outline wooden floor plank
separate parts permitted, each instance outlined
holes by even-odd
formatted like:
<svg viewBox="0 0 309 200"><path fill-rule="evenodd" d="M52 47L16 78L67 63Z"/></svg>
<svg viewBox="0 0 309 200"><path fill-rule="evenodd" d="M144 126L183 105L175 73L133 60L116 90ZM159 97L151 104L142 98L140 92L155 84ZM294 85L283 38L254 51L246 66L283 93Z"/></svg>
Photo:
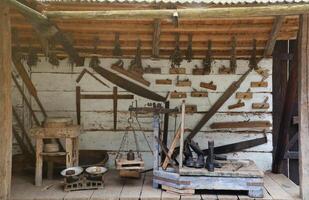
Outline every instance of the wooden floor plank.
<svg viewBox="0 0 309 200"><path fill-rule="evenodd" d="M141 197L140 199L143 200L159 200L161 199L161 195L162 191L161 189L157 189L152 187L152 176L153 178L152 172L149 172L145 174L145 178L142 190Z"/></svg>
<svg viewBox="0 0 309 200"><path fill-rule="evenodd" d="M181 196L181 200L202 200L202 199L201 195L197 194L193 195L183 195Z"/></svg>
<svg viewBox="0 0 309 200"><path fill-rule="evenodd" d="M300 193L299 186L298 186L293 182L285 176L282 174L278 174L268 173L267 175L270 177L281 186L281 188L291 195L294 199L300 199Z"/></svg>
<svg viewBox="0 0 309 200"><path fill-rule="evenodd" d="M293 197L286 192L286 191L282 189L280 185L277 183L270 177L266 174L265 173L264 180L264 185L266 189L272 197L272 198L278 200L276 199L281 200L288 199L293 199Z"/></svg>
<svg viewBox="0 0 309 200"><path fill-rule="evenodd" d="M238 199L237 195L233 195L223 194L217 194L218 199L221 200L238 200Z"/></svg>
<svg viewBox="0 0 309 200"><path fill-rule="evenodd" d="M180 200L180 196L179 194L163 191L162 192L161 200Z"/></svg>
<svg viewBox="0 0 309 200"><path fill-rule="evenodd" d="M203 198L201 199L206 200L218 200L218 198L216 194L204 194L200 196Z"/></svg>
<svg viewBox="0 0 309 200"><path fill-rule="evenodd" d="M81 191L76 191L68 192L64 198L62 199L65 200L90 200L94 192L94 190L83 190Z"/></svg>
<svg viewBox="0 0 309 200"><path fill-rule="evenodd" d="M121 191L119 199L122 200L138 200L140 197L144 181L145 176L146 175L142 174L141 178L137 179L133 178L132 179L128 178L122 178L126 181L124 181L124 185L122 191Z"/></svg>
<svg viewBox="0 0 309 200"><path fill-rule="evenodd" d="M11 188L12 199L15 200L63 200L63 199L67 193L63 191L63 183L59 180L45 180L43 181L43 185L39 187L34 186L33 181L33 177L25 176L14 176L12 180L12 190Z"/></svg>
<svg viewBox="0 0 309 200"><path fill-rule="evenodd" d="M125 180L119 177L118 172L114 170L107 172L103 179L104 179L104 189L100 190L95 190L91 198L91 200L119 200L119 197L124 185Z"/></svg>

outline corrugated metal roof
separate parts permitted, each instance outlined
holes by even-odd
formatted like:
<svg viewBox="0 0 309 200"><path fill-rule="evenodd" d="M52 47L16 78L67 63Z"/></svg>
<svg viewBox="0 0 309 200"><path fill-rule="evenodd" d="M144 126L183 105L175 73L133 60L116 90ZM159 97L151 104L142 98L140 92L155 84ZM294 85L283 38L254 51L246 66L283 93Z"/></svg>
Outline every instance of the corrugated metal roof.
<svg viewBox="0 0 309 200"><path fill-rule="evenodd" d="M44 2L79 2L83 3L90 2L88 3L95 2L118 2L123 3L121 2L132 3L182 3L193 3L214 4L272 4L293 3L309 3L309 0L39 0L37 1Z"/></svg>

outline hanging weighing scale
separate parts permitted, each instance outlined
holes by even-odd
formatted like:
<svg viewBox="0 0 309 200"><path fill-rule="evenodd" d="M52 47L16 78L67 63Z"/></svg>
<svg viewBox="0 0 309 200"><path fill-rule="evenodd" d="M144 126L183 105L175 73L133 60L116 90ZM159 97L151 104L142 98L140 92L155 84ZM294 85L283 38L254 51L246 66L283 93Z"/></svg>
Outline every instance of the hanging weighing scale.
<svg viewBox="0 0 309 200"><path fill-rule="evenodd" d="M119 170L119 174L121 177L138 178L140 177L140 172L145 169L144 168L144 161L142 157L137 139L137 135L134 126L133 128L133 123L134 121L132 117L132 111L130 111L130 116L128 119L128 127L126 127L125 132L123 136L121 144L116 156L115 163L116 169ZM126 143L128 147L129 137L129 133L133 134L134 141L135 147L136 147L135 152L131 149L125 149ZM147 140L145 134L142 129L136 114L135 117L136 117L136 121L139 127L139 129L142 133L151 151L152 151L150 145ZM120 153L122 152L128 152L126 153Z"/></svg>

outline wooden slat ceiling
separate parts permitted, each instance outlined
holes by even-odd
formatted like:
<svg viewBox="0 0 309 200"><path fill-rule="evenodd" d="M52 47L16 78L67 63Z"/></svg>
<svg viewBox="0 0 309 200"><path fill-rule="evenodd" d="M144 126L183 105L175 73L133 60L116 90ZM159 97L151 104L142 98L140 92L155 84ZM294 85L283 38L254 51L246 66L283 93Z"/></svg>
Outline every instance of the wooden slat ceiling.
<svg viewBox="0 0 309 200"><path fill-rule="evenodd" d="M160 57L165 58L169 57L172 53L175 47L175 33L180 33L180 46L184 56L188 45L188 35L192 33L192 39L193 53L195 58L203 58L206 53L208 40L212 40L213 55L217 58L228 58L230 54L231 44L231 37L235 35L237 42L236 50L238 58L249 58L251 54L252 44L253 39L257 39L257 56L262 57L267 41L270 37L274 21L274 17L255 17L257 18L233 19L210 19L188 20L179 20L179 25L177 29L171 20L161 21L161 27L160 50ZM153 26L154 20L147 20L139 19L137 20L91 20L57 20L53 21L60 29L71 38L75 47L81 56L91 56L94 52L94 38L99 38L99 43L96 54L102 57L112 57L112 53L114 46L115 33L120 33L120 42L124 57L133 57L136 51L136 41L140 38L142 45L142 57L151 57L152 53ZM42 54L42 47L38 35L24 17L15 11L11 10L12 27L18 34L18 40L13 39L13 46L19 45L24 53L27 53L30 46ZM49 10L100 10L123 9L147 9L157 7L152 4L138 4L134 5L130 4L106 3L51 3L40 7L40 9ZM279 40L284 40L295 39L298 31L298 16L286 16L277 38ZM66 55L61 45L56 45L55 51L57 55L62 57Z"/></svg>

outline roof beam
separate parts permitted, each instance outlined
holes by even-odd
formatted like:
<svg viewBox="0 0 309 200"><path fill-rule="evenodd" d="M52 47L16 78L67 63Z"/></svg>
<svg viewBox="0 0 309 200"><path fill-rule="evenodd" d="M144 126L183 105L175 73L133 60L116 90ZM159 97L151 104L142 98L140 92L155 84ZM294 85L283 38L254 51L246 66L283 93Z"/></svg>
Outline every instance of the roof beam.
<svg viewBox="0 0 309 200"><path fill-rule="evenodd" d="M37 32L41 35L48 40L53 40L61 44L66 52L67 52L70 58L75 62L77 66L82 66L83 64L83 59L79 56L77 51L74 49L73 45L66 35L62 33L62 31L55 25L51 22L50 22L46 16L35 10L15 0L5 0L8 4L18 10L25 18L29 20L29 21Z"/></svg>
<svg viewBox="0 0 309 200"><path fill-rule="evenodd" d="M127 19L172 19L174 14L177 13L180 19L192 19L215 18L226 18L249 17L265 17L269 16L292 15L296 15L300 14L309 13L309 4L302 3L304 4L284 4L278 5L276 4L264 6L242 7L232 7L210 8L199 8L177 9L170 9L136 10L120 10L98 11L43 11L42 13L50 19L94 19L98 20Z"/></svg>
<svg viewBox="0 0 309 200"><path fill-rule="evenodd" d="M268 57L272 55L275 45L277 38L279 34L281 28L285 20L285 17L283 16L277 16L274 21L271 33L269 38L266 44L265 50L264 53L264 57Z"/></svg>
<svg viewBox="0 0 309 200"><path fill-rule="evenodd" d="M152 51L152 57L157 58L159 57L160 53L160 43L161 27L161 20L159 19L155 19L154 22L154 26L153 24L154 28L153 36Z"/></svg>

